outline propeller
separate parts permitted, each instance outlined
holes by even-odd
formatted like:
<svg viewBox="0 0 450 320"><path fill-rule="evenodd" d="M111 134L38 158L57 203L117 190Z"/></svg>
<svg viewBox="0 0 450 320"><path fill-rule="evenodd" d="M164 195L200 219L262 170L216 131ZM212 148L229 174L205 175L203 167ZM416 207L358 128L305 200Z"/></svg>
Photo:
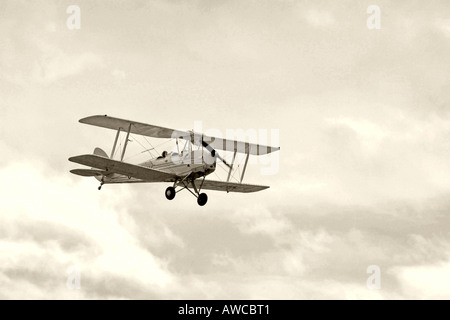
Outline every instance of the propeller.
<svg viewBox="0 0 450 320"><path fill-rule="evenodd" d="M218 153L214 148L203 140L203 136L202 139L202 146L206 148L211 154L214 157L216 157L220 159L224 164L230 168L232 167L218 154Z"/></svg>

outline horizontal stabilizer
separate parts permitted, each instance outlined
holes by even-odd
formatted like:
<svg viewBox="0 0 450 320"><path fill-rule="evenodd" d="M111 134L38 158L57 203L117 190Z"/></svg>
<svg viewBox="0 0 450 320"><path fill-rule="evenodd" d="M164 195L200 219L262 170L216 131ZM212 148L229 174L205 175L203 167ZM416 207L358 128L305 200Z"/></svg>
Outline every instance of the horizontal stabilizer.
<svg viewBox="0 0 450 320"><path fill-rule="evenodd" d="M107 173L108 172L94 169L73 169L75 170L70 170L71 173L82 176L87 177L99 176L107 174Z"/></svg>

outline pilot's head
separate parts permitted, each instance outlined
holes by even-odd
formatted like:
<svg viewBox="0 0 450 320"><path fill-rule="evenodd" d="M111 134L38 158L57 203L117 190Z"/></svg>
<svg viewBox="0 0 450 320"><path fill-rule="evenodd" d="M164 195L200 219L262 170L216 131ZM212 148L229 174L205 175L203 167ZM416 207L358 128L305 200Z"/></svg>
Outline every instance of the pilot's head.
<svg viewBox="0 0 450 320"><path fill-rule="evenodd" d="M165 157L167 156L168 152L167 151L163 151L162 153L162 157L166 158Z"/></svg>

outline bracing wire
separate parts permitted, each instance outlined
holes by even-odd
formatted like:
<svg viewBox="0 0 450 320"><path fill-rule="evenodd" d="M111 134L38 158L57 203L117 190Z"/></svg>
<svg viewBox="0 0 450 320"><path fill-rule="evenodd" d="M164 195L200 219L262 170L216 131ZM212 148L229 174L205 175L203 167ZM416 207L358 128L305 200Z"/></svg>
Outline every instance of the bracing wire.
<svg viewBox="0 0 450 320"><path fill-rule="evenodd" d="M144 150L140 152L130 156L125 159L129 159L137 156L146 152L148 152L151 157L154 158L158 156L157 148L172 141L174 138L156 145L157 146L153 146L151 142L144 136L142 136L151 148L146 148L139 140L136 136L132 135L129 136L140 145ZM156 152L156 156L151 152L154 151Z"/></svg>

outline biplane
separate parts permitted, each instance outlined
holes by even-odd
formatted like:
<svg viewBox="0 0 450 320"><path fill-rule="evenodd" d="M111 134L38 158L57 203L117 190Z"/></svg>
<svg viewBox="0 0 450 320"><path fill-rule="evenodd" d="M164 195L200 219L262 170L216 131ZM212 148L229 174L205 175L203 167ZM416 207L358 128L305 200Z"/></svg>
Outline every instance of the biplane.
<svg viewBox="0 0 450 320"><path fill-rule="evenodd" d="M207 203L208 197L201 191L206 190L247 193L260 191L270 187L266 186L242 183L250 155L264 155L279 150L280 148L209 136L192 131L178 130L102 115L96 115L80 119L79 122L99 127L115 130L116 133L110 156L100 148L95 148L94 153L70 157L69 161L90 167L90 169L76 169L69 171L74 174L86 177L94 177L100 182L99 191L104 184L129 183L142 183L163 182L173 184L165 189L165 195L168 200L172 200L179 191L187 190L197 198L198 205L203 206ZM130 134L163 139L176 139L177 145L179 139L185 140L185 146L182 151L164 152L159 156L138 164L123 162L129 139ZM237 153L245 154L245 161L239 182L229 181ZM204 179L216 169L218 160L228 167L228 176L226 181ZM113 159L116 153L120 133L127 133L119 159ZM233 160L229 163L215 150L233 151ZM196 150L191 146L197 146Z"/></svg>

